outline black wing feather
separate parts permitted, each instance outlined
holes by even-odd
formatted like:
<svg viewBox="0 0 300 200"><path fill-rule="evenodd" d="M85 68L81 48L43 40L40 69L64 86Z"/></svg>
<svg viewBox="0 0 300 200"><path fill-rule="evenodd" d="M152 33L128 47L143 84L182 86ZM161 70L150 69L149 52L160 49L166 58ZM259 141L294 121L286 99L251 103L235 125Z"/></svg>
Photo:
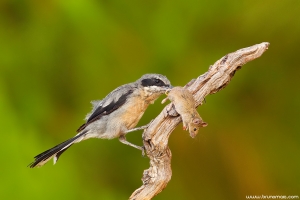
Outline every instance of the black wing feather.
<svg viewBox="0 0 300 200"><path fill-rule="evenodd" d="M111 103L104 107L100 106L96 109L95 110L88 119L87 122L78 128L77 132L79 132L83 130L91 123L101 118L102 116L107 115L111 113L120 107L126 102L128 95L129 95L134 92L132 91L134 90L129 90L121 96L120 97L116 102L114 101L111 102Z"/></svg>

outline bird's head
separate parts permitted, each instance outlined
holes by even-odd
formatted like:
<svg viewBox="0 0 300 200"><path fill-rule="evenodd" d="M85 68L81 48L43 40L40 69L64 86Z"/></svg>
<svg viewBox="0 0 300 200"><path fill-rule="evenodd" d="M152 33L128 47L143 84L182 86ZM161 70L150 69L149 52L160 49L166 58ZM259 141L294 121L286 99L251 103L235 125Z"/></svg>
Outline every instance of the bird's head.
<svg viewBox="0 0 300 200"><path fill-rule="evenodd" d="M141 86L145 92L152 94L162 94L171 89L172 87L172 86L169 80L165 76L158 74L145 74L137 81L140 88Z"/></svg>

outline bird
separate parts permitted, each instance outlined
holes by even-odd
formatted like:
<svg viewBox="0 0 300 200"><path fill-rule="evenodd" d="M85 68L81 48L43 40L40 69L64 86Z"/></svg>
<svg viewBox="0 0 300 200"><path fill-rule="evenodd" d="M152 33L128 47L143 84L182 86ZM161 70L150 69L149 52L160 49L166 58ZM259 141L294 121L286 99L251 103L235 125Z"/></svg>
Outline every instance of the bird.
<svg viewBox="0 0 300 200"><path fill-rule="evenodd" d="M156 99L161 95L172 88L172 86L168 78L160 74L146 74L134 82L123 85L118 87L101 100L93 101L91 102L93 106L92 111L86 116L84 124L79 127L75 136L41 153L34 157L34 161L28 165L31 168L43 166L46 163L53 158L54 164L55 164L63 152L65 152L68 148L74 144L90 138L110 139L119 138L119 141L125 144L141 150L143 151L143 147L135 145L127 141L125 135L130 132L145 128L145 126L140 128L134 128L137 124L150 104L153 104Z"/></svg>

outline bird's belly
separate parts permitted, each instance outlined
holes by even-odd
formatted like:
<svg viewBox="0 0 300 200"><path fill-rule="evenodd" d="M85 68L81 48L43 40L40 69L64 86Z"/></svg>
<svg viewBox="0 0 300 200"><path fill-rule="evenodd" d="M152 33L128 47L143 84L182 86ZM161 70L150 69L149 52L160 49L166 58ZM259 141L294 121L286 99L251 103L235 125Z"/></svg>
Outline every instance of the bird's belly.
<svg viewBox="0 0 300 200"><path fill-rule="evenodd" d="M149 105L144 102L139 102L138 104L136 100L135 102L137 103L129 105L128 106L125 111L123 116L122 116L125 127L129 130L135 127L136 126L143 115L148 106Z"/></svg>
<svg viewBox="0 0 300 200"><path fill-rule="evenodd" d="M135 101L131 101L136 103L127 103L122 109L122 111L118 111L111 113L107 122L105 134L101 135L101 137L106 138L113 138L118 137L128 130L129 130L135 127L144 113L147 108L149 104L143 102Z"/></svg>

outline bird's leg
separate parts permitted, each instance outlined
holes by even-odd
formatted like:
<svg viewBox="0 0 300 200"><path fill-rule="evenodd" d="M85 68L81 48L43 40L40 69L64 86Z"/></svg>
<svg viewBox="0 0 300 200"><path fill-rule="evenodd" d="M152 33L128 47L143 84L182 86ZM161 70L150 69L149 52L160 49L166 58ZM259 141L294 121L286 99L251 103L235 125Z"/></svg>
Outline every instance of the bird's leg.
<svg viewBox="0 0 300 200"><path fill-rule="evenodd" d="M144 130L148 128L151 123L152 123L153 119L150 121L151 122L143 126L131 129L126 131L125 134L136 131L140 130Z"/></svg>
<svg viewBox="0 0 300 200"><path fill-rule="evenodd" d="M122 143L130 146L140 150L142 151L142 154L144 157L145 153L145 148L142 146L135 145L127 141L125 135L121 135L119 138L119 141Z"/></svg>
<svg viewBox="0 0 300 200"><path fill-rule="evenodd" d="M119 141L123 143L124 144L131 146L142 151L142 154L144 157L145 153L145 147L143 146L138 146L131 143L127 141L125 135L128 133L140 130L144 130L147 129L153 120L151 120L151 122L146 125L139 127L128 130L124 132L124 135L122 135L119 137Z"/></svg>
<svg viewBox="0 0 300 200"><path fill-rule="evenodd" d="M149 125L151 122L149 124L139 127L131 129L126 131L125 134L136 131L141 130L143 130L149 127Z"/></svg>

